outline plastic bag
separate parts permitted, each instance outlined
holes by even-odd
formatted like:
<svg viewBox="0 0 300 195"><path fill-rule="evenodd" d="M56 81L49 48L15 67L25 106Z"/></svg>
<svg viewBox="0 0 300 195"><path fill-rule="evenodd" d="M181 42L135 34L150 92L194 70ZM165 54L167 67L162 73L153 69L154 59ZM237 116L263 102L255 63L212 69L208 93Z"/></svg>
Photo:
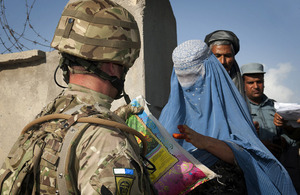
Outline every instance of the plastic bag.
<svg viewBox="0 0 300 195"><path fill-rule="evenodd" d="M144 111L138 114L129 116L126 122L128 126L140 132L146 137L148 145L147 146L147 151L146 158L155 165L156 169L155 171L150 171L150 178L152 181L159 194L165 195L170 194L185 194L192 190L201 184L217 176L216 174L197 160L189 153L184 149L171 137L167 131L151 113L148 108L145 100L141 95L131 102L131 105L137 107L144 106ZM142 142L137 139L138 143Z"/></svg>

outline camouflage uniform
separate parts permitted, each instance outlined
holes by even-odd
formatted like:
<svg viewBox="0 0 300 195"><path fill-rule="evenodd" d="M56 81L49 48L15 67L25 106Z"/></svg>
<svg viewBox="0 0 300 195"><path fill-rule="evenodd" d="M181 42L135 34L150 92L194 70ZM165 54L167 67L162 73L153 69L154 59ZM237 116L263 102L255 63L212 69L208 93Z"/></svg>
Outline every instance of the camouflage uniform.
<svg viewBox="0 0 300 195"><path fill-rule="evenodd" d="M72 115L67 119L56 118L28 125L29 129L24 130L13 147L0 172L0 188L1 194L53 194L57 193L67 194L150 194L150 181L139 155L139 147L134 136L119 129L87 122L83 123L77 122L78 117L100 118L126 124L123 120L109 110L113 99L105 95L81 86L69 84L69 88L65 90L37 116L37 120L64 114ZM94 74L100 78L109 81L118 92L116 99L126 95L123 89L126 72L133 64L139 54L140 46L140 39L137 24L132 15L124 8L109 0L86 0L77 1L66 6L58 23L51 46L61 52L62 56L59 67L64 71L64 80L69 83L69 74ZM103 62L110 62L124 67L124 73L120 78L109 75L100 69ZM84 66L84 71L73 69L73 66ZM69 136L74 131L73 137Z"/></svg>
<svg viewBox="0 0 300 195"><path fill-rule="evenodd" d="M124 191L129 190L130 194L147 194L150 188L147 173L144 171L142 163L139 156L139 148L134 136L125 133L117 129L101 126L91 125L83 134L76 148L76 154L74 159L70 159L75 165L75 170L77 181L77 189L83 194L96 194L103 193L103 186L113 194L117 194L116 190ZM112 100L112 98L79 85L69 84L69 88L60 95L41 112L41 115L48 114L65 112L79 105L90 105L96 108L103 118L119 122L125 124L123 120L109 110ZM120 174L114 173L114 168L116 171L116 168L133 170L133 175Z"/></svg>

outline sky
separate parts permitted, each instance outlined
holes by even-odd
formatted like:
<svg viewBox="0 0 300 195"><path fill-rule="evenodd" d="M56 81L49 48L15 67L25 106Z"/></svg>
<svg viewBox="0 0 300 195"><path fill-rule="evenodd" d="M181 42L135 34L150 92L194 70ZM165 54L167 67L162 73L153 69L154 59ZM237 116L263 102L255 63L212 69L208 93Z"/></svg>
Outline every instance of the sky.
<svg viewBox="0 0 300 195"><path fill-rule="evenodd" d="M233 31L237 35L240 40L240 50L236 57L239 66L252 62L256 62L264 64L265 70L265 94L270 98L274 99L279 102L300 103L300 90L298 85L300 84L300 65L298 61L300 54L300 0L253 0L249 1L233 0L170 0L171 5L173 10L177 25L177 38L178 44L188 40L196 39L204 40L205 36L211 32L220 29ZM30 6L34 2L30 15L30 23L37 32L51 42L59 18L64 7L68 0L28 0L20 3L20 0L2 0L0 4L5 5L5 14L9 25L15 29L21 31L26 20L26 9L25 2ZM42 41L27 27L25 35L37 41ZM29 49L40 49L44 51L50 51L49 48L41 47L37 45L33 45ZM5 34L1 30L0 35L4 40ZM0 44L0 52L3 52L3 45Z"/></svg>

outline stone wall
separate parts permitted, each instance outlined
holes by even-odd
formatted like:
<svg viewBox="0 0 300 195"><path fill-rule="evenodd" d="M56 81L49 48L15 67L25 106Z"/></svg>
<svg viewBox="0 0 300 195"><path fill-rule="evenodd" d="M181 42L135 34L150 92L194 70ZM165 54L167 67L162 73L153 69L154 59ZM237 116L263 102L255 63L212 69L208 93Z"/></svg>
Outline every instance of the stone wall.
<svg viewBox="0 0 300 195"><path fill-rule="evenodd" d="M58 64L60 56L57 51L46 52L34 50L24 52L0 55L0 95L1 99L0 104L0 162L1 164L24 126L32 120L46 104L58 95L62 89L55 85L53 77L54 71ZM139 95L143 95L150 104L150 109L157 118L168 99L170 78L172 68L171 53L177 44L176 23L169 0L114 0L118 3L130 11L135 17L139 27L142 42L142 46L140 56L136 61L133 67L129 71L126 78L125 86L125 90L132 99ZM122 98L113 103L112 110L126 103ZM65 85L59 70L57 74L57 79L59 83Z"/></svg>

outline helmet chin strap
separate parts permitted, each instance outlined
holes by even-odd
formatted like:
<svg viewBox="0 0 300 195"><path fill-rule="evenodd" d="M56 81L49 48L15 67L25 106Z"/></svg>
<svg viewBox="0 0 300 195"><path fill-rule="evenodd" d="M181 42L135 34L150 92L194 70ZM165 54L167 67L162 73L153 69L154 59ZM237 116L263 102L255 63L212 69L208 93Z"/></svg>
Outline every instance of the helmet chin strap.
<svg viewBox="0 0 300 195"><path fill-rule="evenodd" d="M99 77L110 82L114 88L116 88L118 92L115 98L113 99L119 99L123 96L127 104L131 103L129 96L125 93L124 89L124 85L125 79L120 79L116 76L111 76L104 72L99 69L97 65L91 61L85 60L81 58L75 57L68 54L62 53L63 58L64 58L60 63L60 68L63 69L64 73L64 79L68 84L69 80L68 78L69 76L68 71L66 71L66 67L70 67L73 65L79 65L84 67L85 71L78 71L71 68L74 73L89 74L95 74ZM57 85L60 86L62 85Z"/></svg>

